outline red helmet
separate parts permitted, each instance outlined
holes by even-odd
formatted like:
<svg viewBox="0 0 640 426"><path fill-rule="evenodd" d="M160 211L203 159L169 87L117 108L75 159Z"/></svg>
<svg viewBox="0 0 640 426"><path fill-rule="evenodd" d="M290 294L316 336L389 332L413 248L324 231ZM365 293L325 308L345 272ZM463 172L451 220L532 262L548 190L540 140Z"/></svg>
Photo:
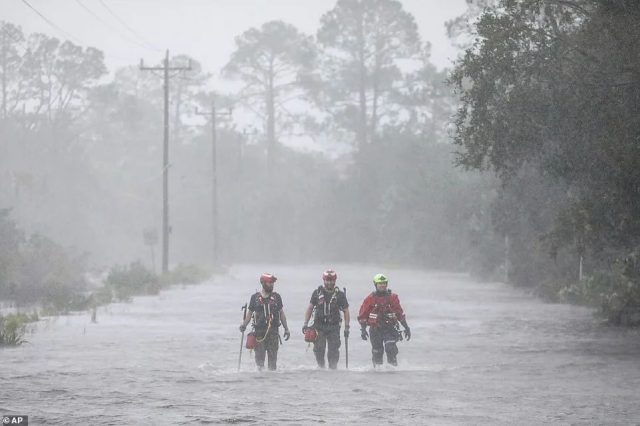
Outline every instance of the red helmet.
<svg viewBox="0 0 640 426"><path fill-rule="evenodd" d="M263 273L260 277L260 282L261 284L270 283L274 283L278 280L277 279L274 275L267 273Z"/></svg>
<svg viewBox="0 0 640 426"><path fill-rule="evenodd" d="M337 275L335 271L331 269L327 269L323 274L323 280L326 281L334 281L334 283L337 279Z"/></svg>

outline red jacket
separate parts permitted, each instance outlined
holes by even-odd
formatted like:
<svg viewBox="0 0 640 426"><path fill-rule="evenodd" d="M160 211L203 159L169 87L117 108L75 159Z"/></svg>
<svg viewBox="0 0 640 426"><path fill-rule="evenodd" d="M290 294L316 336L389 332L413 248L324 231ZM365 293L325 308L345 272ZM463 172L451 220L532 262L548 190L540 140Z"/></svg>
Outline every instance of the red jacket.
<svg viewBox="0 0 640 426"><path fill-rule="evenodd" d="M374 327L386 324L395 325L398 321L401 322L405 321L405 316L398 297L396 294L389 291L387 294L379 295L374 292L367 296L361 305L358 317L358 322L363 326L369 325Z"/></svg>

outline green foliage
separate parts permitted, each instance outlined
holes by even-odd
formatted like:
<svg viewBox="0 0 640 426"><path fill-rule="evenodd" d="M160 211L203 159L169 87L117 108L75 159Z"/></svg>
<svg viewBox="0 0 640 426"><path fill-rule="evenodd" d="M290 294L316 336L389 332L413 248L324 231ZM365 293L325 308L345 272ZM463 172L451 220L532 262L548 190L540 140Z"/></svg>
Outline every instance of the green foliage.
<svg viewBox="0 0 640 426"><path fill-rule="evenodd" d="M403 60L421 61L428 58L428 50L422 46L414 17L403 9L402 4L395 0L339 0L333 9L323 14L317 36L318 44L322 47L321 64L317 78L321 82L310 88L314 98L323 109L330 112L332 125L356 136L356 145L359 149L378 138L383 124L396 119L400 103L395 99L401 95L400 86L413 87L403 83L404 74L398 63Z"/></svg>
<svg viewBox="0 0 640 426"><path fill-rule="evenodd" d="M461 96L462 104L456 118L457 130L458 162L468 169L493 169L503 182L493 218L496 227L514 242L510 260L513 264L513 280L522 285L546 287L549 291L561 290L561 298L595 304L593 292L603 290L603 311L619 312L621 300L638 305L633 289L639 277L627 270L614 272L616 262L637 250L640 234L639 149L637 139L640 129L638 58L628 56L628 52L640 50L640 4L635 1L599 1L551 2L543 0L501 0L497 7L485 10L477 22L477 37L455 69L451 79ZM577 260L583 255L593 281L571 285L577 281ZM615 315L606 315L616 323Z"/></svg>
<svg viewBox="0 0 640 426"><path fill-rule="evenodd" d="M450 145L426 141L410 134L388 128L384 138L376 144L366 146L355 156L353 169L348 179L337 182L329 190L324 199L332 206L333 214L321 228L331 230L319 243L330 246L330 241L340 241L330 252L337 259L358 260L363 253L372 261L423 265L431 267L482 271L485 276L493 274L493 267L485 268L472 252L494 246L489 214L493 184L487 175L468 174L450 167L451 158Z"/></svg>
<svg viewBox="0 0 640 426"><path fill-rule="evenodd" d="M91 303L92 307L97 306L105 305L111 303L113 299L113 292L111 287L107 285L103 285L96 289L92 294L91 299Z"/></svg>
<svg viewBox="0 0 640 426"><path fill-rule="evenodd" d="M56 131L63 131L77 116L79 108L86 105L88 91L107 70L104 64L104 56L102 52L92 47L83 48L69 41L64 41L41 34L31 34L28 38L27 43L28 47L21 59L23 72L20 76L27 85L27 89L23 91L24 95L35 101L29 111L37 115L43 114L36 122L38 127Z"/></svg>
<svg viewBox="0 0 640 426"><path fill-rule="evenodd" d="M489 229L488 202L495 190L484 198L480 192L488 188L484 177L451 171L445 128L455 102L443 82L446 72L437 70L428 60L428 47L421 42L413 17L395 0L340 1L323 16L318 37L324 49L320 58L313 38L286 23L275 21L241 32L223 75L243 81L243 89L232 97L264 119L267 144L261 135L247 136L235 130L233 118L220 118L217 136L220 257L226 261L331 259L361 261L382 259L397 262L455 265L470 269L480 263L464 248L471 233L477 246L493 245L495 236L482 234ZM91 251L100 264L111 264L141 257L140 234L161 203L159 171L162 98L162 80L133 66L114 71L112 79L96 84L104 65L99 53L43 35L26 35L28 50L10 42L23 73L11 72L12 104L19 106L0 125L0 138L7 141L8 155L0 155L0 173L23 167L25 184L20 195L1 186L0 195L21 209L28 224ZM208 123L176 131L198 98L208 110L212 96L202 86L207 76L193 60L194 71L171 81L172 140L170 182L173 236L171 242L175 260L204 263L210 248L210 215L211 129ZM53 265L47 262L31 271L27 264L37 264L36 250L25 264L9 257L6 268L0 267L0 292L15 294L18 283L30 288L21 297L30 301L50 287L52 309L66 310L147 292L143 284L119 282L98 290L91 298L72 299L76 290L71 267L45 272ZM324 155L290 149L284 144L300 137L330 154ZM361 152L351 151L355 135L366 135L378 148L363 147ZM312 133L295 107L299 103L317 119ZM195 271L171 272L168 282L195 280ZM41 88L51 69L51 89L62 96L49 104L48 91ZM379 170L377 163L389 159L389 170ZM403 61L409 61L413 72L406 72ZM472 218L473 225L456 225ZM174 57L181 65L187 57ZM127 267L118 273L133 274ZM21 280L24 273L35 279ZM296 134L286 141L287 132ZM74 80L65 79L65 70ZM450 202L446 194L456 194Z"/></svg>
<svg viewBox="0 0 640 426"><path fill-rule="evenodd" d="M630 280L624 271L624 266L618 263L611 270L599 271L577 283L566 286L559 291L560 300L599 308L600 314L606 318L610 324L640 326L640 283Z"/></svg>
<svg viewBox="0 0 640 426"><path fill-rule="evenodd" d="M84 276L85 264L86 260L82 257L72 258L67 251L46 237L37 234L31 236L26 243L22 252L22 265L21 272L23 277L17 299L18 303L33 303L38 302L51 312L68 312L74 310L81 310L86 308L86 297L81 294L87 286Z"/></svg>
<svg viewBox="0 0 640 426"><path fill-rule="evenodd" d="M491 232L490 204L497 192L495 181L482 174L452 170L446 122L457 102L443 83L446 72L437 70L428 60L428 46L421 42L414 19L397 0L340 0L322 19L318 38L324 50L318 57L313 38L282 22L270 22L239 34L236 48L223 72L226 77L240 79L245 87L233 97L264 119L266 139L237 132L232 118L220 118L217 136L220 257L225 261L308 261L312 259L343 261L382 261L479 270L491 277L502 257L502 237ZM24 180L43 183L21 186L19 195L0 186L1 195L19 207L29 225L65 237L65 243L88 248L102 265L141 257L140 235L161 204L158 137L161 133L162 80L133 66L114 71L113 80L101 85L95 83L102 66L99 53L45 36L27 36L29 51L14 45L24 73L11 73L10 87L29 89L10 105L26 106L25 116L15 114L0 123L1 140L8 140L8 156L0 156L1 171L25 168ZM194 61L195 73L171 81L172 142L170 180L174 260L205 263L210 249L211 131L209 124L178 129L198 98L208 110L212 96L201 85L207 78ZM74 261L61 259L48 244L36 241L19 243L30 249L0 265L1 292L21 295L25 303L46 294L52 309L65 311L156 291L168 283L197 281L205 277L191 267L180 267L158 280L140 264L114 268L106 285L89 296L73 297L85 291L75 277ZM310 141L327 155L287 148L286 132ZM48 107L48 92L41 87L45 69L52 69L52 88L64 98ZM293 106L303 104L302 111L314 110L309 95L317 102L313 133ZM468 248L470 241L474 251L490 254L491 261L476 255ZM75 81L64 80L65 69Z"/></svg>
<svg viewBox="0 0 640 426"><path fill-rule="evenodd" d="M160 277L160 281L164 287L165 286L179 284L196 284L206 280L210 275L210 273L196 265L191 265L179 264L168 272L168 273Z"/></svg>
<svg viewBox="0 0 640 426"><path fill-rule="evenodd" d="M294 26L280 21L270 21L257 28L251 28L236 38L236 49L222 71L223 75L228 78L241 80L244 85L238 97L253 112L258 112L258 116L264 120L268 148L269 164L274 164L275 158L276 141L286 127L296 126L304 118L293 114L286 108L292 99L301 102L301 80L305 79L315 63L316 50L312 38L299 32Z"/></svg>
<svg viewBox="0 0 640 426"><path fill-rule="evenodd" d="M147 269L139 262L134 262L126 266L116 266L111 269L106 280L106 285L112 289L115 299L119 301L129 301L133 295L147 295L158 294L160 290L160 281L157 275Z"/></svg>
<svg viewBox="0 0 640 426"><path fill-rule="evenodd" d="M86 301L82 293L86 285L84 277L85 263L86 259L82 256L73 257L70 252L46 237L36 234L25 239L22 233L9 218L8 210L0 211L0 298L14 301L19 305L39 303L47 312L65 312L84 309Z"/></svg>
<svg viewBox="0 0 640 426"><path fill-rule="evenodd" d="M138 260L126 266L116 266L111 268L104 285L95 291L92 296L91 304L96 306L112 302L112 298L118 301L130 301L131 297L138 295L157 295L162 288L178 284L195 284L206 280L210 275L207 271L195 265L188 265L180 264L161 277L145 268Z"/></svg>
<svg viewBox="0 0 640 426"><path fill-rule="evenodd" d="M19 269L20 261L19 250L24 239L23 233L18 229L13 221L9 219L10 209L0 209L0 298L5 299L14 297L17 291L17 282L19 279Z"/></svg>
<svg viewBox="0 0 640 426"><path fill-rule="evenodd" d="M0 315L0 347L5 346L18 346L27 342L24 337L28 323L38 321L37 313L30 315L22 313L17 313L4 316Z"/></svg>

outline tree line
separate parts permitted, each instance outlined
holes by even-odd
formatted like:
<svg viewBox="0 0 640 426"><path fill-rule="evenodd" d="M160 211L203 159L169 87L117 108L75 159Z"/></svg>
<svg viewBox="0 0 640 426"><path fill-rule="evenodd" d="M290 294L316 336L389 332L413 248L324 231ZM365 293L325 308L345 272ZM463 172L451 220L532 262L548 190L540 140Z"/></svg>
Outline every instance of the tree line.
<svg viewBox="0 0 640 426"><path fill-rule="evenodd" d="M537 286L560 299L602 306L612 323L640 323L640 296L638 252L640 232L640 182L638 173L640 121L640 62L636 54L640 45L640 5L637 1L615 0L585 0L563 1L541 0L501 0L490 5L479 14L475 25L476 37L456 66L451 79L461 97L461 106L456 116L458 163L468 169L494 171L501 183L492 214L494 226L510 243L511 280L525 286Z"/></svg>
<svg viewBox="0 0 640 426"><path fill-rule="evenodd" d="M317 35L305 35L292 25L277 20L249 29L236 37L236 48L220 74L239 83L237 92L222 94L208 89L211 74L196 59L180 54L172 57L171 62L191 61L192 69L172 78L170 98L171 156L170 165L171 259L178 262L206 264L209 260L211 213L211 128L194 114L196 107L207 110L214 100L219 111L233 106L233 116L218 119L219 248L222 261L327 262L369 261L448 268L469 268L477 260L468 243L492 239L481 211L488 209L493 180L488 175L468 173L452 168L452 148L446 128L457 103L446 83L447 74L429 62L429 45L421 40L414 18L395 0L365 1L341 0L322 17ZM2 24L2 102L0 171L5 178L0 192L7 226L19 225L26 235L47 235L71 258L82 258L101 269L111 264L141 260L150 268L149 248L143 244L143 231L159 228L161 199L162 79L133 65L108 72L102 51L41 34L24 34L18 26L6 22ZM242 124L239 116L249 117L250 127ZM11 269L8 260L0 264L5 272ZM0 279L0 287L10 286L9 281Z"/></svg>

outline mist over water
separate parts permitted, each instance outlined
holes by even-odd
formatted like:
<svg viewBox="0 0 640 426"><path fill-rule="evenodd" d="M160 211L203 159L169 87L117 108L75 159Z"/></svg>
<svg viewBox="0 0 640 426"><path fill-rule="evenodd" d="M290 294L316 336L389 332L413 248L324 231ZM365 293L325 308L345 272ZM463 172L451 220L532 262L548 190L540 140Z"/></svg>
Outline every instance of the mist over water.
<svg viewBox="0 0 640 426"><path fill-rule="evenodd" d="M98 324L92 324L88 314L48 318L37 324L38 331L28 336L29 344L2 351L0 412L28 414L33 424L206 424L229 423L269 424L322 422L328 424L543 424L631 424L640 416L636 395L640 382L638 330L624 330L601 325L587 309L557 304L546 304L503 284L471 282L465 275L405 269L385 269L392 290L399 295L413 333L412 341L399 343L399 366L373 370L369 343L360 340L354 320L349 345L349 371L344 369L344 338L338 371L320 370L300 331L304 312L313 289L318 287L324 265L291 266L241 265L203 285L169 289L154 297L136 297L132 303L111 305L98 309ZM243 349L241 371L237 371L240 337L241 307L258 287L259 274L268 270L280 277L275 288L282 295L292 337L280 347L277 372L257 372L250 352ZM338 285L346 288L353 319L363 298L373 289L369 279L380 270L371 266L333 265L339 274Z"/></svg>

